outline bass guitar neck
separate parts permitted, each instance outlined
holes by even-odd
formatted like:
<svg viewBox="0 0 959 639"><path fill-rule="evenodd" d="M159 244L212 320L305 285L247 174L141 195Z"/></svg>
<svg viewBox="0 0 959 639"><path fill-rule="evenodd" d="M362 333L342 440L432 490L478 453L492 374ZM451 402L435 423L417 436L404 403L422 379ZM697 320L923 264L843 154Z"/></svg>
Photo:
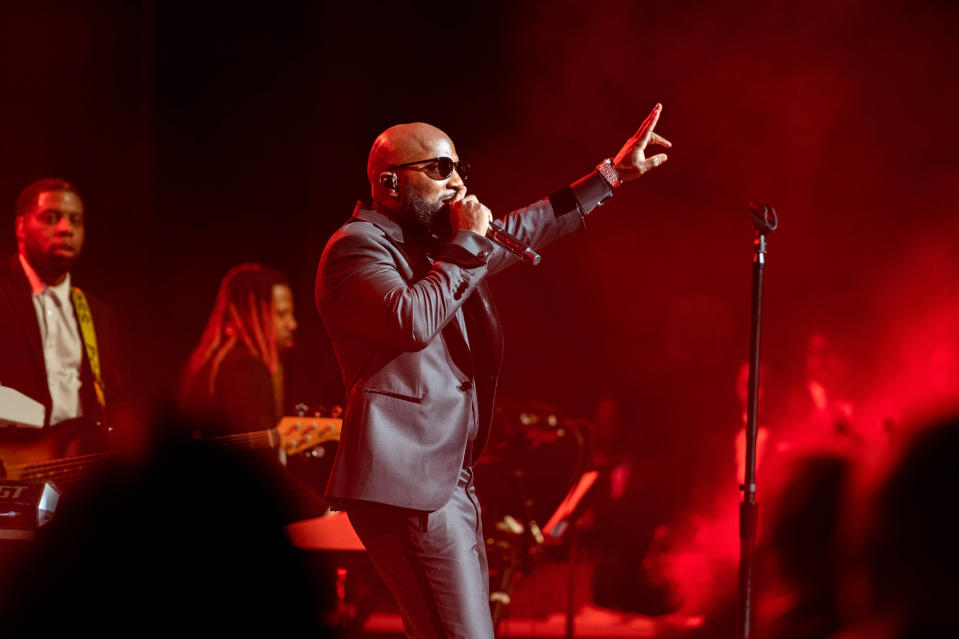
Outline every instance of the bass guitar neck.
<svg viewBox="0 0 959 639"><path fill-rule="evenodd" d="M55 431L44 437L29 441L0 443L0 476L12 480L30 482L54 481L60 483L68 483L83 478L102 466L112 458L112 453L107 452L65 457L61 455L65 447L65 431ZM226 435L210 438L205 441L215 446L240 450L252 450L274 448L282 449L287 455L295 455L329 441L339 440L342 419L331 418L284 417L275 428L252 432Z"/></svg>

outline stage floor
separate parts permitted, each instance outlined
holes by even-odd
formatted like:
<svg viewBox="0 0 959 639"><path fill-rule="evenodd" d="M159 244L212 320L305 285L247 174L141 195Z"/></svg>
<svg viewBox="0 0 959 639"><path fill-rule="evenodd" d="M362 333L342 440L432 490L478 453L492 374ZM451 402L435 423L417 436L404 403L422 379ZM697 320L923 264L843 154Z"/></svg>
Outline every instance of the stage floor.
<svg viewBox="0 0 959 639"><path fill-rule="evenodd" d="M574 637L595 639L624 638L691 637L702 624L703 618L678 615L651 617L635 614L625 614L588 605L579 610L574 619ZM545 618L529 619L518 617L504 620L500 630L500 637L566 638L566 614L556 613ZM357 635L357 639L383 639L403 636L401 620L397 614L387 613L376 613L369 618L361 634Z"/></svg>
<svg viewBox="0 0 959 639"><path fill-rule="evenodd" d="M593 565L587 561L576 565L574 595L574 637L587 637L593 639L629 637L640 638L685 638L702 636L704 621L702 616L676 613L656 616L628 613L597 606L590 598ZM518 582L514 590L510 606L506 609L500 628L499 637L537 637L562 638L567 636L567 617L569 565L564 562L548 562L538 565L534 572ZM359 639L382 639L403 637L402 622L394 606L391 602L379 607L366 621L361 631L347 636Z"/></svg>

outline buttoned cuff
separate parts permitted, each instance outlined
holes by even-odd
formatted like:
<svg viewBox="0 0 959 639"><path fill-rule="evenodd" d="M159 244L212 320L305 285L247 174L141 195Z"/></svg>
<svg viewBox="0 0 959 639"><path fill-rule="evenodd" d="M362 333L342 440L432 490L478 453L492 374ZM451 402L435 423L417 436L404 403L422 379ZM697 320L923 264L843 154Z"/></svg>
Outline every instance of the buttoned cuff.
<svg viewBox="0 0 959 639"><path fill-rule="evenodd" d="M491 241L475 232L467 230L461 230L456 233L451 242L444 246L435 257L440 260L448 262L468 269L485 266L489 257L493 251L493 245Z"/></svg>
<svg viewBox="0 0 959 639"><path fill-rule="evenodd" d="M583 215L587 215L595 208L604 204L613 194L612 188L599 172L595 170L572 184L570 188L576 200Z"/></svg>

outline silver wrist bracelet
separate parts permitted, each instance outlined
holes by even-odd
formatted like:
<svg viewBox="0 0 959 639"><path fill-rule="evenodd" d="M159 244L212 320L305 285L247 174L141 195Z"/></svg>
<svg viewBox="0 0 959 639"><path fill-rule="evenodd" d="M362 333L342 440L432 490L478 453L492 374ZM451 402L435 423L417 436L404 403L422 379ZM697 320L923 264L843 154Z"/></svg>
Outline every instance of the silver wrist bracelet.
<svg viewBox="0 0 959 639"><path fill-rule="evenodd" d="M614 167L610 158L607 158L595 167L596 169L613 190L623 184L623 182Z"/></svg>

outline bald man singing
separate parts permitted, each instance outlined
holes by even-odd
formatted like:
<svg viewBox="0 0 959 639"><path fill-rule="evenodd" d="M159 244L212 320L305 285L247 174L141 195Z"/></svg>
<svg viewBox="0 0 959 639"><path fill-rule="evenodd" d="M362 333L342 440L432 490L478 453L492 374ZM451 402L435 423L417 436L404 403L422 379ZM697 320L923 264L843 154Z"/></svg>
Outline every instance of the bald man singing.
<svg viewBox="0 0 959 639"><path fill-rule="evenodd" d="M320 259L315 288L317 307L333 343L347 395L341 440L327 489L328 499L347 514L376 568L398 602L408 637L492 639L487 562L472 468L487 439L502 351L499 319L484 280L519 260L486 236L494 215L467 188L466 168L448 135L425 122L392 126L377 137L370 152L367 169L372 203L358 203L350 220L331 236ZM654 131L662 109L658 104L614 158L604 159L591 174L525 208L511 212L500 220L506 231L535 250L583 226L584 217L611 197L615 189L667 161L665 153L646 157L647 144L672 145Z"/></svg>

